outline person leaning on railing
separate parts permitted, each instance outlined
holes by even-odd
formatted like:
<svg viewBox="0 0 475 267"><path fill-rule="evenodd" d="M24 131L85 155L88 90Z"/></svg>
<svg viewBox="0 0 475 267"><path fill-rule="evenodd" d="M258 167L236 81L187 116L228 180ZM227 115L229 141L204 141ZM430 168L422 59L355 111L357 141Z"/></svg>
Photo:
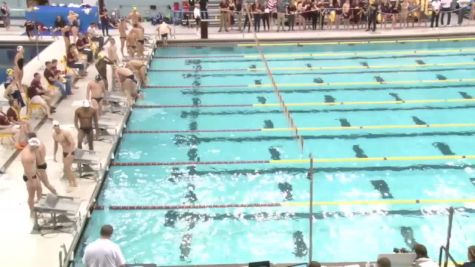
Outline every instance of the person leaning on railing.
<svg viewBox="0 0 475 267"><path fill-rule="evenodd" d="M467 254L468 262L466 262L461 266L464 267L475 267L475 246L472 246L468 247L468 252Z"/></svg>

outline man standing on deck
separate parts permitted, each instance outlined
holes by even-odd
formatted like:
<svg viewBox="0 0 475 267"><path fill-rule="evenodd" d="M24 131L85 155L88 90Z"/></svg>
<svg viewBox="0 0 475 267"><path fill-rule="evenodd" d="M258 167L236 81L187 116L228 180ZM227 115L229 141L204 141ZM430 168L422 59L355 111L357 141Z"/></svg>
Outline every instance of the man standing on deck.
<svg viewBox="0 0 475 267"><path fill-rule="evenodd" d="M63 162L64 168L63 166L64 175L68 178L70 187L77 187L77 184L75 176L72 170L72 166L74 158L75 144L74 138L70 132L65 130L61 129L58 121L53 121L53 127L54 131L52 136L54 141L54 160L56 163L56 156L58 148L58 144L60 144L62 148L63 152Z"/></svg>
<svg viewBox="0 0 475 267"><path fill-rule="evenodd" d="M38 202L41 197L42 193L42 189L41 184L37 176L37 167L36 154L41 144L38 138L32 138L28 140L28 144L22 151L20 155L21 161L24 171L23 179L26 184L27 189L28 193L28 204L30 211L30 217L34 217L33 207L34 209L34 199L36 194L37 200Z"/></svg>
<svg viewBox="0 0 475 267"><path fill-rule="evenodd" d="M100 232L100 238L93 242L87 245L84 252L83 260L83 264L88 267L125 267L125 259L123 255L119 246L110 240L113 233L113 227L110 225L102 225Z"/></svg>
<svg viewBox="0 0 475 267"><path fill-rule="evenodd" d="M74 124L78 132L78 148L82 150L82 144L84 137L87 137L87 141L89 146L89 150L94 150L93 143L94 136L93 131L93 123L96 130L96 138L99 133L98 120L97 111L90 106L89 100L82 100L82 106L76 109L74 119Z"/></svg>
<svg viewBox="0 0 475 267"><path fill-rule="evenodd" d="M57 195L57 192L55 188L50 184L47 173L46 168L47 170L46 155L46 148L44 144L40 142L39 147L35 153L36 159L37 175L40 180L47 189L52 193L56 195ZM31 133L28 133L28 140L33 140L33 138L37 138L37 134L33 132L29 132Z"/></svg>

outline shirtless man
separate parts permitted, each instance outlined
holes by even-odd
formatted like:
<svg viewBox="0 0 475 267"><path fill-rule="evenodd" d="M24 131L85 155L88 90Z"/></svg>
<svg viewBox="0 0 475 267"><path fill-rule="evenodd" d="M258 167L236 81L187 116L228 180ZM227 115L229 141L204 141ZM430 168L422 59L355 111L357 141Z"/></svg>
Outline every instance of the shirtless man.
<svg viewBox="0 0 475 267"><path fill-rule="evenodd" d="M24 171L23 180L25 181L28 193L28 204L30 211L30 216L34 218L34 211L33 213L35 193L38 201L41 197L42 193L42 189L41 184L37 176L37 169L36 154L38 150L41 143L37 138L33 138L28 140L28 144L22 151L20 155Z"/></svg>
<svg viewBox="0 0 475 267"><path fill-rule="evenodd" d="M146 62L139 60L129 60L127 63L126 67L133 71L135 75L135 76L139 77L140 82L142 86L146 86L147 80L147 75L146 77L147 71L147 67Z"/></svg>
<svg viewBox="0 0 475 267"><path fill-rule="evenodd" d="M117 74L119 82L120 82L122 91L123 91L127 98L129 107L130 106L132 106L135 100L139 95L137 86L137 82L135 79L133 72L129 68L123 67L121 67L117 69Z"/></svg>
<svg viewBox="0 0 475 267"><path fill-rule="evenodd" d="M126 41L127 51L128 55L130 58L134 57L136 52L137 52L137 35L136 31L130 30L127 36Z"/></svg>
<svg viewBox="0 0 475 267"><path fill-rule="evenodd" d="M141 24L137 23L133 25L133 29L130 31L133 31L135 33L137 40L136 44L137 48L136 47L137 56L139 57L143 57L144 55L144 47L145 43L144 36L144 28L139 25Z"/></svg>
<svg viewBox="0 0 475 267"><path fill-rule="evenodd" d="M58 121L53 121L53 127L54 131L52 136L54 141L54 160L56 163L56 156L58 148L58 144L60 144L62 148L63 154L63 170L68 180L71 187L77 187L76 178L72 170L72 166L74 158L75 144L72 134L68 131L61 129Z"/></svg>
<svg viewBox="0 0 475 267"><path fill-rule="evenodd" d="M106 90L105 85L100 75L96 75L95 80L92 80L88 83L87 88L87 93L86 97L92 104L97 106L97 114L99 117L102 113L102 105Z"/></svg>
<svg viewBox="0 0 475 267"><path fill-rule="evenodd" d="M121 45L120 49L122 56L123 58L124 56L124 47L127 37L127 31L128 29L127 24L125 19L121 19L118 27L120 38Z"/></svg>
<svg viewBox="0 0 475 267"><path fill-rule="evenodd" d="M37 175L40 180L47 189L52 193L56 195L57 195L57 191L56 190L50 183L48 178L46 168L47 170L46 155L46 148L44 144L40 142L39 148L37 150L35 154L36 155L36 159ZM28 134L28 140L32 140L33 138L37 138L37 137L36 133L32 132Z"/></svg>
<svg viewBox="0 0 475 267"><path fill-rule="evenodd" d="M96 130L96 137L98 136L99 132L97 111L90 106L89 100L82 100L82 107L77 108L75 112L74 120L74 124L78 132L78 148L82 150L82 144L84 137L87 137L88 144L89 146L89 150L94 150L93 143L94 136L93 133L93 122Z"/></svg>
<svg viewBox="0 0 475 267"><path fill-rule="evenodd" d="M136 7L133 7L132 11L129 14L127 18L129 20L132 25L140 22L141 16Z"/></svg>

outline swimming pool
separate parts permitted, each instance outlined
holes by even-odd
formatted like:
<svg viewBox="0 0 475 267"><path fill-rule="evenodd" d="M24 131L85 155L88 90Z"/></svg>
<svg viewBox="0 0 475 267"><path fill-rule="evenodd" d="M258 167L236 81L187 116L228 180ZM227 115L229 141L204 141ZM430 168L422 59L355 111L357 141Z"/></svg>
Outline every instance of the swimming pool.
<svg viewBox="0 0 475 267"><path fill-rule="evenodd" d="M76 253L78 263L85 245L97 238L100 225L108 223L115 227L114 239L121 247L128 262L168 265L223 264L265 260L284 263L304 262L307 258L309 242L309 181L307 177L310 152L315 156L313 256L322 262L365 261L376 259L377 254L404 247L408 249L416 242L426 244L432 257L437 257L439 246L445 244L448 207L455 206L452 253L462 262L475 230L473 222L475 208L472 197L475 192L475 171L473 165L475 150L475 121L470 115L475 107L474 99L475 41L466 39L434 41L409 40L374 43L357 42L339 43L270 44L263 49L277 85L304 142L303 148L293 135L295 130L290 128L255 46L233 45L210 47L172 47L157 50L149 72L149 87L144 90L145 98L138 102L132 113L94 211Z"/></svg>

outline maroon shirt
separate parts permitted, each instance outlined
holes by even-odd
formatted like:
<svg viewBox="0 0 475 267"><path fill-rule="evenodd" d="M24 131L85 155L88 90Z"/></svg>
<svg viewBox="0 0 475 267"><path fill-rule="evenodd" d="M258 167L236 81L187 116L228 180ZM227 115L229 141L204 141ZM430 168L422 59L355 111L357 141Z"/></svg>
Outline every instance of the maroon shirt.
<svg viewBox="0 0 475 267"><path fill-rule="evenodd" d="M17 121L19 121L18 114L11 106L7 111L6 116L7 114L7 118L11 121L19 122Z"/></svg>
<svg viewBox="0 0 475 267"><path fill-rule="evenodd" d="M1 112L0 113L0 125L3 126L7 126L11 125L10 121L8 119L7 115L5 113Z"/></svg>
<svg viewBox="0 0 475 267"><path fill-rule="evenodd" d="M30 86L27 91L27 94L30 99L31 99L35 96L43 94L39 92L39 90L43 90L41 83L41 82L34 79L33 79Z"/></svg>

